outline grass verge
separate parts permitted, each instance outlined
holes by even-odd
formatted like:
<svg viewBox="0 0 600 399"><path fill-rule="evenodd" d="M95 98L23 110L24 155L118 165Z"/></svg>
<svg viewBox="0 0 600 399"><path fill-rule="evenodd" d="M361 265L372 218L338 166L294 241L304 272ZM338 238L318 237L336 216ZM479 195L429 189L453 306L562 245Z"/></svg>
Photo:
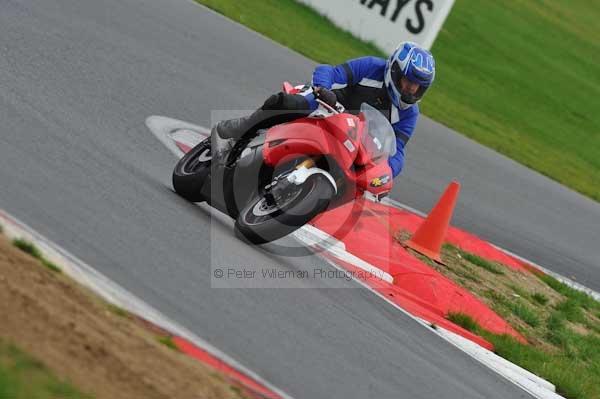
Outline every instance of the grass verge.
<svg viewBox="0 0 600 399"><path fill-rule="evenodd" d="M500 336L485 330L470 316L464 313L449 313L447 319L483 337L493 344L499 355L555 384L559 393L570 399L600 399L600 337L600 303L585 293L576 290L550 276L517 271L500 263L488 261L449 244L445 244L442 249L442 259L446 265L436 263L411 250L413 255L470 292L500 315L527 339L528 344L524 345L509 336ZM396 241L404 242L412 236L406 231L398 231L395 236ZM470 273L476 277L467 278Z"/></svg>
<svg viewBox="0 0 600 399"><path fill-rule="evenodd" d="M548 298L543 294L539 293L535 293L531 295L531 298L540 305L544 305L548 302Z"/></svg>
<svg viewBox="0 0 600 399"><path fill-rule="evenodd" d="M600 344L600 337L596 335L582 336L561 326L554 334L560 336L560 346L564 349L557 351L548 351L532 345L523 345L509 336L493 334L483 329L470 316L460 313L448 314L448 319L470 331L483 337L494 345L496 354L550 381L556 385L557 393L569 398L586 399L600 398L600 390L597 383L600 377L600 356L597 349Z"/></svg>
<svg viewBox="0 0 600 399"><path fill-rule="evenodd" d="M582 0L563 2L556 0L529 2L514 0L499 2L477 2L457 0L432 49L436 57L438 69L436 85L422 104L423 112L434 119L596 200L600 201L600 113L596 112L600 96L600 27L596 22L600 15L600 4ZM292 0L195 0L229 17L318 62L335 64L364 55L387 56L372 44L363 42L335 26L311 9Z"/></svg>
<svg viewBox="0 0 600 399"><path fill-rule="evenodd" d="M57 378L47 367L37 360L15 347L0 340L0 398L13 399L29 399L33 398L42 399L46 398L75 399L91 398L91 396L82 393L70 384Z"/></svg>
<svg viewBox="0 0 600 399"><path fill-rule="evenodd" d="M505 274L501 267L496 264L478 256L474 254L469 253L458 248L455 248L459 256L463 258L467 261L475 266L482 268L494 274L500 275Z"/></svg>
<svg viewBox="0 0 600 399"><path fill-rule="evenodd" d="M450 245L444 245L442 256L447 266L435 265L437 270L467 289L502 316L515 328L527 338L529 345L524 345L508 336L498 336L484 330L468 315L459 313L447 315L451 321L489 340L495 347L499 355L523 367L555 384L559 393L569 398L600 398L600 354L600 319L598 315L600 304L591 297L564 284L550 276L519 272L498 263L489 262L494 268L477 266L481 262L477 257L465 256L465 251ZM478 282L463 279L462 276L475 266L479 267Z"/></svg>
<svg viewBox="0 0 600 399"><path fill-rule="evenodd" d="M122 318L128 319L132 319L133 317L128 311L122 308L111 303L106 303L106 307L110 313L111 313Z"/></svg>
<svg viewBox="0 0 600 399"><path fill-rule="evenodd" d="M50 261L44 258L40 251L34 244L27 241L23 239L13 239L13 245L18 248L22 251L26 253L39 260L42 264L42 265L51 270L59 273L61 272L60 268Z"/></svg>
<svg viewBox="0 0 600 399"><path fill-rule="evenodd" d="M173 340L172 336L158 336L157 339L159 342L168 348L172 350L177 352L181 352L181 351L178 346L177 346Z"/></svg>

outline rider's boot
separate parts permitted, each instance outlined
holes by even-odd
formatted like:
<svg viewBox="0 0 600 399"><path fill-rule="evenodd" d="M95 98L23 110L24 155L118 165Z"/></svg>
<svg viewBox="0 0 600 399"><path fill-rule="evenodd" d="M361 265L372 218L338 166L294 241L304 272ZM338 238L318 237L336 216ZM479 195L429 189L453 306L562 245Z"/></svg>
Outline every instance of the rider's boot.
<svg viewBox="0 0 600 399"><path fill-rule="evenodd" d="M293 119L292 112L298 117L309 113L306 111L297 111L309 109L308 105L304 97L282 93L278 93L268 98L263 105L263 106L248 116L244 117L221 121L214 126L211 133L211 146L212 160L218 163L224 163L230 150L232 149L236 141L240 139L248 133L270 127L274 124Z"/></svg>
<svg viewBox="0 0 600 399"><path fill-rule="evenodd" d="M256 130L262 122L266 121L269 113L261 108L247 116L218 122L213 128L211 132L211 146L212 160L221 163L225 162L227 155L237 141L252 130Z"/></svg>

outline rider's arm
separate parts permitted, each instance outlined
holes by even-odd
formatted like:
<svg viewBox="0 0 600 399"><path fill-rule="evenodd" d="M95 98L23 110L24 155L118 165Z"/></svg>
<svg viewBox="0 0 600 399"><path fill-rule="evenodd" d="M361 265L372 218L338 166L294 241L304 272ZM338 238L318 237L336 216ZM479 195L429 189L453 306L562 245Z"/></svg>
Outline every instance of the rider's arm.
<svg viewBox="0 0 600 399"><path fill-rule="evenodd" d="M313 73L312 84L314 86L324 87L328 89L340 89L349 86L356 85L364 79L376 79L377 74L381 71L382 64L385 64L385 60L375 57L361 57L336 66L326 65L321 65L317 66Z"/></svg>
<svg viewBox="0 0 600 399"><path fill-rule="evenodd" d="M412 112L406 112L398 118L400 119L392 125L396 135L396 154L388 159L388 163L392 171L393 177L398 176L402 171L404 163L404 149L407 143L414 131L419 113L417 107L411 107L413 108Z"/></svg>
<svg viewBox="0 0 600 399"><path fill-rule="evenodd" d="M404 144L400 144L397 138L397 149L396 154L388 159L388 163L392 171L392 175L394 178L399 175L403 167L404 163Z"/></svg>

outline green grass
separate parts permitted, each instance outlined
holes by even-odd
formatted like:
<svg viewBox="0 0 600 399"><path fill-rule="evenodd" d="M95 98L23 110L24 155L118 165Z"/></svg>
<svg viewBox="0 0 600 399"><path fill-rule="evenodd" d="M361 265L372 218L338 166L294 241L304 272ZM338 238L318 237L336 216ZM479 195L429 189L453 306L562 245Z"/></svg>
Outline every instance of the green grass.
<svg viewBox="0 0 600 399"><path fill-rule="evenodd" d="M493 301L493 308L496 312L505 317L507 316L509 312L513 314L532 327L537 327L540 323L537 313L521 300L517 299L509 299L502 295L491 290L485 291L485 296Z"/></svg>
<svg viewBox="0 0 600 399"><path fill-rule="evenodd" d="M457 270L456 273L464 279L472 281L476 283L478 283L482 281L479 274L478 274L473 270L464 271L460 270Z"/></svg>
<svg viewBox="0 0 600 399"><path fill-rule="evenodd" d="M159 342L167 347L172 350L177 351L175 352L180 352L180 348L176 345L171 336L159 336L160 337L157 337L158 342Z"/></svg>
<svg viewBox="0 0 600 399"><path fill-rule="evenodd" d="M493 344L497 353L512 362L519 365L548 380L557 386L558 393L568 398L581 399L585 398L600 399L600 354L600 323L596 317L600 307L600 303L588 295L572 288L549 276L532 275L533 282L524 280L522 286L519 280L503 280L511 276L492 277L497 280L498 288L510 288L510 291L499 292L493 287L481 291L487 302L497 313L506 319L522 334L526 337L530 344L524 345L510 337L495 335L482 329L469 315L461 313L448 313L447 318L456 324L483 337ZM525 287L532 287L532 283L539 279L535 289L529 289L534 294L529 294ZM561 296L557 301L552 294L552 290ZM450 246L446 246L445 250L455 250ZM513 298L513 293L517 294L522 298ZM528 304L525 300L533 302Z"/></svg>
<svg viewBox="0 0 600 399"><path fill-rule="evenodd" d="M41 259L42 257L41 253L40 252L35 245L23 239L14 239L13 241L13 245L22 251L28 254L37 259Z"/></svg>
<svg viewBox="0 0 600 399"><path fill-rule="evenodd" d="M21 239L13 239L13 245L18 248L22 251L37 259L47 268L55 272L61 272L60 268L53 263L43 257L43 256L37 247L33 244L25 240Z"/></svg>
<svg viewBox="0 0 600 399"><path fill-rule="evenodd" d="M129 319L132 317L130 313L126 310L116 305L109 303L106 304L108 310L112 313L120 317Z"/></svg>
<svg viewBox="0 0 600 399"><path fill-rule="evenodd" d="M585 319L582 308L578 302L572 299L568 299L556 305L556 310L561 314L568 320L575 323L584 323Z"/></svg>
<svg viewBox="0 0 600 399"><path fill-rule="evenodd" d="M532 327L537 327L540 323L539 318L534 310L533 310L522 301L518 300L514 301L509 301L506 305L511 312L516 316Z"/></svg>
<svg viewBox="0 0 600 399"><path fill-rule="evenodd" d="M61 272L61 269L53 263L49 261L44 258L43 257L40 261L45 267L55 272Z"/></svg>
<svg viewBox="0 0 600 399"><path fill-rule="evenodd" d="M463 268L458 268L454 270L456 274L460 277L463 285L465 284L465 279L477 283L481 283L481 276L472 268L464 264ZM436 262L432 260L426 256L419 253L413 250L413 255L426 264L435 269L437 266ZM450 250L459 251L459 249L449 244L444 244L444 250Z"/></svg>
<svg viewBox="0 0 600 399"><path fill-rule="evenodd" d="M529 293L528 293L522 288L514 284L506 284L507 287L511 289L514 293L520 297L527 299L531 298L530 297Z"/></svg>
<svg viewBox="0 0 600 399"><path fill-rule="evenodd" d="M494 274L499 275L504 275L503 266L487 260L481 257L471 253L465 251L449 243L445 243L443 246L443 250L447 252L453 252L459 255L460 257L473 265L486 270Z"/></svg>
<svg viewBox="0 0 600 399"><path fill-rule="evenodd" d="M549 299L544 294L540 293L534 293L531 297L532 299L540 305L545 305L547 304Z"/></svg>
<svg viewBox="0 0 600 399"><path fill-rule="evenodd" d="M308 7L291 0L195 0L198 2L262 34L316 61L335 64L343 62L349 59L367 55L384 55L377 47L370 43L366 43L357 39L350 34L336 27L326 18L318 14ZM305 81L310 81L311 76L307 76ZM274 82L276 86L282 82Z"/></svg>
<svg viewBox="0 0 600 399"><path fill-rule="evenodd" d="M421 105L425 114L458 131L596 200L600 200L600 113L596 111L600 105L600 30L597 21L600 17L600 3L581 0L566 2L555 0L510 0L499 2L458 0L432 48L437 60L437 82ZM338 29L311 9L292 0L196 0L201 3L281 43L318 62L336 64L352 58L367 55L387 56L371 44L362 42L348 33Z"/></svg>
<svg viewBox="0 0 600 399"><path fill-rule="evenodd" d="M494 274L500 275L505 274L501 267L491 262L476 255L463 251L459 249L459 252L462 257L474 265L484 269Z"/></svg>
<svg viewBox="0 0 600 399"><path fill-rule="evenodd" d="M469 331L481 335L481 330L477 322L470 316L464 313L458 312L450 312L446 317L447 319Z"/></svg>
<svg viewBox="0 0 600 399"><path fill-rule="evenodd" d="M495 312L505 319L520 333L526 338L529 344L525 345L508 336L495 335L482 329L472 317L464 313L451 313L446 316L452 322L486 339L494 345L497 353L508 360L525 368L555 384L559 393L568 398L579 399L589 398L600 399L600 348L600 320L597 316L600 311L600 303L588 295L572 288L550 276L534 274L522 274L503 265L496 264L506 270L504 275L481 273L484 278L481 284L470 284L467 288L474 294L481 297ZM445 244L443 255L453 278L459 275L456 270L467 265L465 254L461 254L461 260L456 256L460 250L449 244Z"/></svg>
<svg viewBox="0 0 600 399"><path fill-rule="evenodd" d="M568 398L579 399L587 398L589 399L600 398L600 385L596 383L600 380L600 353L597 349L600 344L600 336L582 336L566 329L563 324L551 326L561 334L561 351L551 353L530 345L523 345L508 335L495 335L483 329L468 315L461 313L451 313L446 318L468 330L485 338L494 345L496 354L550 381L556 385L558 393Z"/></svg>
<svg viewBox="0 0 600 399"><path fill-rule="evenodd" d="M458 0L432 50L437 57L439 72L436 87L423 105L423 112L488 146L493 148L595 199L600 201L600 116L598 112L600 88L600 65L597 60L600 48L598 23L591 23L600 17L600 4L583 0L565 2L557 0L533 1L514 0L499 2Z"/></svg>
<svg viewBox="0 0 600 399"><path fill-rule="evenodd" d="M539 275L538 277L554 290L560 294L565 296L571 300L575 302L580 306L587 310L591 310L600 311L600 303L586 293L577 290L559 281L555 278L551 276L547 275Z"/></svg>
<svg viewBox="0 0 600 399"><path fill-rule="evenodd" d="M509 299L502 295L490 290L489 290L484 293L485 296L493 301L492 307L494 311L504 317L507 317L510 313L514 315L533 328L540 326L540 319L536 311L527 305L524 301L517 299Z"/></svg>
<svg viewBox="0 0 600 399"><path fill-rule="evenodd" d="M0 340L0 398L5 399L53 399L57 398L64 399L77 399L92 398L90 396L83 394L71 385L59 379L41 363L12 345L7 344Z"/></svg>

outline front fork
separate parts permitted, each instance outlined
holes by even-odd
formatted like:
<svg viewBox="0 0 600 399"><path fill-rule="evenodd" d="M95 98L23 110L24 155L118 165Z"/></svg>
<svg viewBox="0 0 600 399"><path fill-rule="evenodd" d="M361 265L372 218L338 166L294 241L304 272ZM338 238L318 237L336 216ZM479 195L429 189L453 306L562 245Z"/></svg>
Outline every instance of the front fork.
<svg viewBox="0 0 600 399"><path fill-rule="evenodd" d="M294 171L288 174L281 175L276 177L268 184L264 187L265 193L264 197L268 205L272 206L276 204L275 197L273 191L281 187L281 183L294 184L296 179L289 180L289 176L295 173L300 170L308 170L315 167L315 162L312 158L308 158L295 166ZM295 184L301 185L300 182Z"/></svg>

